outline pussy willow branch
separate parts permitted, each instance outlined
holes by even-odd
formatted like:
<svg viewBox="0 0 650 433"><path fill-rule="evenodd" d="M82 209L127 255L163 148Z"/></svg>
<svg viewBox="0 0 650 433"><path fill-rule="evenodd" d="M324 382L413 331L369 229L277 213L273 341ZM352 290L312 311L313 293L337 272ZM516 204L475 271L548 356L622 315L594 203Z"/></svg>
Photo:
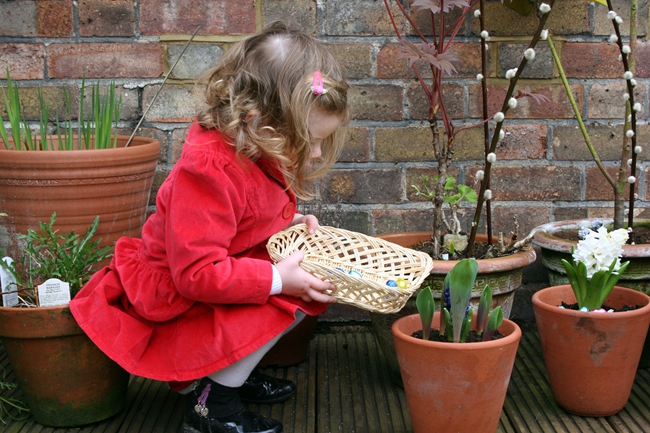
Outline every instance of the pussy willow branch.
<svg viewBox="0 0 650 433"><path fill-rule="evenodd" d="M490 143L489 136L489 125L487 121L489 114L488 110L487 89L487 47L485 41L481 40L481 70L482 78L481 82L482 104L482 111L484 122L483 126L484 140L484 155L486 159L489 152ZM492 243L491 205L490 200L486 204L486 231L488 244ZM480 25L480 30L482 33L485 29L484 10L484 1L481 0L479 5L480 17L479 15ZM489 177L486 182L486 189L490 188Z"/></svg>
<svg viewBox="0 0 650 433"><path fill-rule="evenodd" d="M468 258L472 257L475 242L483 205L485 201L485 193L490 177L492 165L486 158L485 165L484 178L481 184L476 207L466 254ZM528 61L524 55L518 67L517 72L510 82L503 104L501 112L505 115L509 108L508 102L512 95L519 78L523 71ZM548 5L552 8L549 12L541 15L538 26L530 43L528 48L534 48L539 40L541 33L545 26L546 22L552 11L555 0L549 0ZM503 122L496 123L488 153L494 153L499 140L499 135Z"/></svg>

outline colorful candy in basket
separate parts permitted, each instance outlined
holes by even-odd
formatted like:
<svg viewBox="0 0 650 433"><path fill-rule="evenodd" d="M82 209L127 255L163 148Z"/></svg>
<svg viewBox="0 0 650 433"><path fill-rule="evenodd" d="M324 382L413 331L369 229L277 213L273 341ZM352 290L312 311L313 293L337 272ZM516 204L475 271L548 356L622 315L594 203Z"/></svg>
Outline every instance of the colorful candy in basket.
<svg viewBox="0 0 650 433"><path fill-rule="evenodd" d="M312 234L308 233L306 225L300 224L289 228L272 236L267 245L267 249L272 259L277 263L299 249L304 255L301 267L319 278L336 286L337 290L331 293L339 302L349 304L367 310L387 314L399 311L424 281L433 267L433 261L428 254L400 246L384 240L359 233L327 226L321 226Z"/></svg>

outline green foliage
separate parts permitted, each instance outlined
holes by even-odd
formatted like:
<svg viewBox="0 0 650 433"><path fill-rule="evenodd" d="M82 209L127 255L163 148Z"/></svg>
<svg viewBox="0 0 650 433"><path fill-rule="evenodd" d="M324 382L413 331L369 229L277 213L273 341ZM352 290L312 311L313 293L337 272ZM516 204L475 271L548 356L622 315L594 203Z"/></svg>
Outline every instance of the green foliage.
<svg viewBox="0 0 650 433"><path fill-rule="evenodd" d="M27 235L20 235L21 239L25 240L26 244L19 259L10 266L1 260L0 264L11 272L16 278L19 291L24 289L28 294L33 291L34 287L50 278L57 278L70 284L71 297L75 296L80 289L90 278L94 271L94 265L106 258L111 257L112 246L102 247L98 246L101 239L92 240L97 230L99 222L99 215L94 221L83 236L74 233L60 234L53 228L56 218L56 212L51 217L49 223L40 222L40 231L29 229ZM29 300L34 301L35 297Z"/></svg>
<svg viewBox="0 0 650 433"><path fill-rule="evenodd" d="M0 378L0 395L0 407L0 422L3 424L7 424L7 418L18 421L26 419L28 416L29 410L24 402L15 397L7 396L3 395L16 388L16 384L6 381L6 373L4 369L0 367L2 370L2 378Z"/></svg>
<svg viewBox="0 0 650 433"><path fill-rule="evenodd" d="M73 142L75 129L70 119L60 122L57 114L54 123L55 134L49 137L49 144L47 138L50 114L50 107L45 99L41 88L38 89L39 111L38 133L32 133L30 126L23 114L18 87L11 79L8 66L7 68L7 90L1 88L11 132L11 137L4 126L4 119L0 118L0 137L7 149L26 150L34 151L41 150L48 150L103 149L117 146L117 135L113 133L113 128L117 126L122 100L121 96L117 97L115 92L116 86L114 81L110 82L107 93L101 97L99 81L91 87L91 111L87 119L84 114L85 86L85 77L82 81L80 92L78 118L77 143ZM64 98L68 113L72 112L69 94L64 88Z"/></svg>
<svg viewBox="0 0 650 433"><path fill-rule="evenodd" d="M428 340L435 309L435 302L430 287L427 287L421 290L416 299L416 306L421 318L422 324L423 339Z"/></svg>
<svg viewBox="0 0 650 433"><path fill-rule="evenodd" d="M576 261L572 264L562 258L562 263L567 273L568 278L574 292L579 308L585 307L592 310L601 308L606 299L609 295L621 276L625 271L630 262L621 263L620 269L616 272L614 270L617 262L612 262L608 270L600 270L593 274L590 280L587 276L587 267L582 261Z"/></svg>

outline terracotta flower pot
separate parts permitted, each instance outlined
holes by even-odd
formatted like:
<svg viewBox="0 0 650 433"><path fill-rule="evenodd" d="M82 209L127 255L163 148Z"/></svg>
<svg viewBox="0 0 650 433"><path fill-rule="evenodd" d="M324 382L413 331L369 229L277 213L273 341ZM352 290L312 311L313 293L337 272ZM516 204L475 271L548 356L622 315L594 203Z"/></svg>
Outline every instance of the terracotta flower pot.
<svg viewBox="0 0 650 433"><path fill-rule="evenodd" d="M569 284L542 289L533 295L532 302L546 367L553 394L558 404L567 411L576 415L598 417L613 415L620 411L627 403L633 384L643 345L650 322L650 297L640 292L616 286L604 303L616 309L626 305L642 305L640 309L616 313L597 313L558 308L562 301L571 304L577 301Z"/></svg>
<svg viewBox="0 0 650 433"><path fill-rule="evenodd" d="M121 236L139 237L145 220L150 191L160 152L160 143L154 139L136 136L128 148L124 148L129 136L118 136L118 148L91 150L55 151L40 151L6 150L4 146L0 146L0 211L6 213L6 217L0 217L0 249L7 248L8 255L17 258L21 252L17 235L27 233L28 228L37 229L39 221L48 222L53 212L57 213L56 228L63 233L73 231L82 235L97 216L101 216L96 238L102 237L101 246L112 245Z"/></svg>
<svg viewBox="0 0 650 433"><path fill-rule="evenodd" d="M492 307L501 306L505 318L509 318L514 300L515 290L521 287L523 270L528 265L534 262L536 258L535 252L531 247L509 256L491 259L478 259L479 270L470 301L472 305L477 305L485 285L490 285L493 295L493 303ZM371 312L371 320L374 334L388 362L391 379L394 384L402 387L402 379L400 373L391 332L391 326L398 318L417 313L415 302L417 291L398 314L383 314ZM431 275L421 287L431 284L438 312L441 304L443 282L446 275L458 262L457 260L435 260ZM410 247L430 238L431 232L409 232L381 235L377 237L405 247ZM482 242L486 242L488 238L484 235L479 235L476 239Z"/></svg>
<svg viewBox="0 0 650 433"><path fill-rule="evenodd" d="M476 343L448 343L428 341L412 337L412 333L422 329L419 314L402 317L393 324L392 330L409 411L415 433L450 432L494 433L497 429L522 330L513 322L505 318L499 331L505 335L503 339ZM439 324L439 313L435 312L433 323Z"/></svg>
<svg viewBox="0 0 650 433"><path fill-rule="evenodd" d="M40 424L57 427L73 427L104 420L120 412L124 405L128 386L129 374L100 351L77 324L67 306L40 308L0 308L0 336L20 389L34 419Z"/></svg>
<svg viewBox="0 0 650 433"><path fill-rule="evenodd" d="M568 220L549 223L537 227L533 242L540 247L542 263L547 269L550 286L564 285L569 283L564 266L560 260L564 259L572 263L572 248L577 247L577 241L568 240L557 236L558 232L569 230L575 231L584 225L591 225L592 220ZM618 282L620 286L640 291L646 294L650 293L650 244L641 244L637 245L623 245L622 261L630 261L625 273L621 277ZM650 341L646 339L639 367L644 368L650 367ZM636 220L638 224L649 224L650 220ZM611 224L613 220L600 219L605 225Z"/></svg>

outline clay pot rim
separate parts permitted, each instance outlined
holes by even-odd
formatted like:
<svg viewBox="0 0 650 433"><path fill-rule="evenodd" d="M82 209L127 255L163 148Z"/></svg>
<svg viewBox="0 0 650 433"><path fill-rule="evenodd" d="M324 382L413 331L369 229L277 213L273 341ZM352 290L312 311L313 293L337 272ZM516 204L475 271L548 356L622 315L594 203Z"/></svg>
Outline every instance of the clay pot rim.
<svg viewBox="0 0 650 433"><path fill-rule="evenodd" d="M479 266L478 273L487 273L502 272L524 267L532 263L536 260L536 254L534 250L531 246L527 246L522 250L507 256L501 257L477 260ZM448 273L460 260L441 260L433 259L434 266L430 274L437 274ZM422 231L418 232L406 232L388 233L376 236L382 239L382 236L406 236L427 239L433 234L428 231ZM483 241L487 240L487 235L478 235L477 238Z"/></svg>
<svg viewBox="0 0 650 433"><path fill-rule="evenodd" d="M573 248L577 245L577 241L568 240L554 236L553 233L560 230L569 229L576 229L582 226L591 224L596 218L582 219L566 220L547 223L537 227L534 229L534 233L533 243L540 247L554 251L571 254ZM640 257L646 257L650 256L650 244L642 244L638 245L623 245L623 258ZM600 219L604 225L613 223L613 219ZM650 222L648 219L638 219L637 222Z"/></svg>
<svg viewBox="0 0 650 433"><path fill-rule="evenodd" d="M629 319L633 317L646 315L650 313L650 297L644 293L635 290L620 286L615 286L611 293L618 292L629 293L631 296L640 297L646 301L646 304L641 308L633 310L621 312L614 314L588 312L576 310L559 308L557 305L552 305L540 299L543 295L552 291L568 291L573 300L575 299L570 284L565 285L551 286L540 290L534 293L532 297L532 302L533 306L553 313L559 315L566 316L570 316L578 318L586 318L602 320L616 320Z"/></svg>
<svg viewBox="0 0 650 433"><path fill-rule="evenodd" d="M514 321L504 318L499 331L505 334L505 338L483 342L455 343L424 340L413 337L402 330L399 325L409 326L413 328L412 322L416 322L415 327L411 332L421 329L421 323L419 314L413 314L401 318L395 321L391 327L391 331L393 336L411 344L419 345L428 348L433 348L441 350L456 351L464 351L471 350L475 351L484 350L488 350L512 344L518 344L522 336L522 332L520 328ZM439 312L435 312L433 323L435 324L439 323ZM510 329L501 329L505 327Z"/></svg>

